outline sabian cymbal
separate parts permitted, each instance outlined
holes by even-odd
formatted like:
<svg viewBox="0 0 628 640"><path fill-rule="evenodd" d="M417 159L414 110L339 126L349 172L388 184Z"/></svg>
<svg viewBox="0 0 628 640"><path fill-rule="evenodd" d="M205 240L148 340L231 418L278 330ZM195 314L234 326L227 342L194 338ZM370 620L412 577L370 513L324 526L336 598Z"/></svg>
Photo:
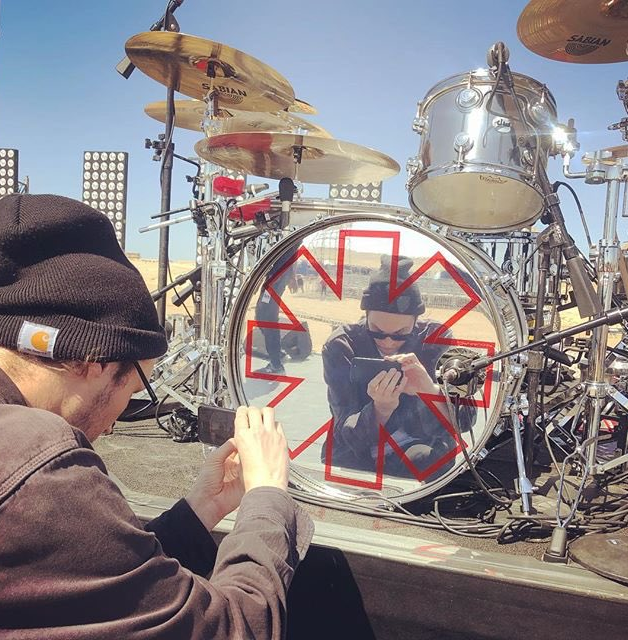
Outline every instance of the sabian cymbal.
<svg viewBox="0 0 628 640"><path fill-rule="evenodd" d="M628 0L532 0L524 9L518 20L517 31L519 38L526 47L539 55L559 61L579 63L606 63L619 62L628 60L626 45L628 38Z"/></svg>
<svg viewBox="0 0 628 640"><path fill-rule="evenodd" d="M215 121L218 133L226 133L252 131L264 131L294 133L298 130L308 134L329 138L333 137L325 129L300 117L286 111L278 111L273 113L246 111L222 108ZM197 100L176 100L174 104L175 108L175 126L197 131L203 131L202 122L206 107L205 102ZM167 105L166 101L159 101L148 104L144 109L146 114L161 122L165 122L166 118Z"/></svg>
<svg viewBox="0 0 628 640"><path fill-rule="evenodd" d="M318 110L313 106L306 102L298 99L295 99L294 103L287 108L288 111L292 113L301 113L309 115L314 115L318 114Z"/></svg>
<svg viewBox="0 0 628 640"><path fill-rule="evenodd" d="M372 149L351 143L329 138L279 133L249 132L219 135L204 139L195 144L195 150L198 155L218 165L252 175L277 179L287 177L310 183L366 183L385 179L397 174L400 169L398 163L388 156ZM299 163L295 163L295 154L301 158Z"/></svg>
<svg viewBox="0 0 628 640"><path fill-rule="evenodd" d="M294 92L287 80L275 70L253 57L229 46L189 35L172 32L147 32L135 35L128 40L125 46L128 57L142 71L151 78L188 96L201 100L211 89L216 92L219 107L236 107L252 111L274 111L286 109L294 103Z"/></svg>

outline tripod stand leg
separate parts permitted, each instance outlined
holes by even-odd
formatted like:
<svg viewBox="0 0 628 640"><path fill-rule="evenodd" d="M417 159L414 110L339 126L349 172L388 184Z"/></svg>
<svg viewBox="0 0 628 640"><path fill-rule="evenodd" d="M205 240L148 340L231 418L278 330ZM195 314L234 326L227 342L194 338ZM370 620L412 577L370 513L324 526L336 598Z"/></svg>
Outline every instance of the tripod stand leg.
<svg viewBox="0 0 628 640"><path fill-rule="evenodd" d="M521 432L521 426L516 406L512 405L510 410L512 429L515 447L516 458L518 471L518 477L519 491L521 496L522 510L524 514L529 515L531 511L532 505L531 499L533 492L533 487L527 476L525 467L523 447Z"/></svg>

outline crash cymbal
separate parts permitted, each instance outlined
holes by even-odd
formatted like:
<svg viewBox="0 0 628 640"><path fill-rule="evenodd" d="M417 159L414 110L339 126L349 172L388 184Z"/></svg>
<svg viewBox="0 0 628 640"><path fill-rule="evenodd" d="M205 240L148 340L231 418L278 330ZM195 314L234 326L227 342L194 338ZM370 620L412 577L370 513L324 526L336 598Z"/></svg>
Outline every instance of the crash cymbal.
<svg viewBox="0 0 628 640"><path fill-rule="evenodd" d="M318 114L318 110L307 102L297 99L295 99L294 103L286 109L292 113L301 113L309 115L314 115Z"/></svg>
<svg viewBox="0 0 628 640"><path fill-rule="evenodd" d="M228 108L222 108L215 120L217 132L224 133L258 131L294 133L298 131L308 134L328 138L332 137L325 129L304 119L285 111L280 111L272 113L245 111ZM206 107L205 102L197 100L176 100L174 104L175 108L175 126L197 131L203 131L202 123ZM167 101L159 101L148 104L144 109L146 114L162 123L166 121Z"/></svg>
<svg viewBox="0 0 628 640"><path fill-rule="evenodd" d="M388 156L372 149L351 143L329 138L278 133L249 132L219 135L204 139L195 144L195 150L198 155L218 165L252 175L277 179L287 177L310 183L366 183L385 179L397 174L400 169L398 163ZM300 163L295 163L295 153L300 156Z"/></svg>
<svg viewBox="0 0 628 640"><path fill-rule="evenodd" d="M128 40L125 46L128 57L142 71L151 78L188 96L201 100L211 89L216 92L219 107L236 107L252 111L276 111L286 109L294 103L294 92L287 80L272 68L247 54L223 44L188 35L172 32L147 32L135 35Z"/></svg>
<svg viewBox="0 0 628 640"><path fill-rule="evenodd" d="M526 47L539 55L559 61L579 63L606 63L619 62L628 60L626 45L628 38L628 0L532 0L524 9L518 20L517 31L519 38Z"/></svg>

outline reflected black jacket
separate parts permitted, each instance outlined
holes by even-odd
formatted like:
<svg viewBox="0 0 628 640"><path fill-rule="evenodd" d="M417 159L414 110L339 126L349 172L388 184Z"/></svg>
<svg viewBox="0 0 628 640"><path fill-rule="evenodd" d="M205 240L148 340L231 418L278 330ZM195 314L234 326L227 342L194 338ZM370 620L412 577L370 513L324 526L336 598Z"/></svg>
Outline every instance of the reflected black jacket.
<svg viewBox="0 0 628 640"><path fill-rule="evenodd" d="M382 358L374 341L368 333L364 319L358 323L343 326L334 331L323 347L324 378L328 388L328 399L334 422L334 427L327 437L333 437L332 465L368 470L374 470L373 447L378 443L379 427L376 420L373 402L367 393L366 384L359 386L350 381L351 360L355 357ZM401 429L417 440L433 447L451 438L432 411L420 397L401 394L399 405L386 424L387 431L392 434ZM434 381L437 361L449 345L424 343L426 338L443 326L439 323L428 319L418 321L413 335L401 348L402 353L415 353ZM461 428L467 428L475 419L476 409L465 406L460 409L459 422ZM445 404L438 404L438 410L447 415ZM326 442L321 453L321 459L325 462ZM452 337L448 329L442 337Z"/></svg>

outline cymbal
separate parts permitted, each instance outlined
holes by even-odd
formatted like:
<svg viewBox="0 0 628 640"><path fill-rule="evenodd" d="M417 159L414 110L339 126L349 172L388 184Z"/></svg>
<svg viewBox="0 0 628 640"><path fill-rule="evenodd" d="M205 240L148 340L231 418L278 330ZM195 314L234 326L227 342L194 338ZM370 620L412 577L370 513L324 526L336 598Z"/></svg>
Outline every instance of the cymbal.
<svg viewBox="0 0 628 640"><path fill-rule="evenodd" d="M307 102L297 99L295 99L294 103L287 108L287 111L294 113L301 113L309 115L314 115L318 114L318 110Z"/></svg>
<svg viewBox="0 0 628 640"><path fill-rule="evenodd" d="M285 109L294 104L294 92L287 80L275 70L253 57L229 46L194 36L173 32L144 32L131 37L125 45L127 55L134 64L149 77L190 97L201 99L210 91L214 90L218 98L218 107L236 107L253 111L275 111Z"/></svg>
<svg viewBox="0 0 628 640"><path fill-rule="evenodd" d="M582 163L588 165L596 161L600 162L603 164L614 164L616 160L628 157L628 145L620 145L618 146L608 147L595 152L589 152L584 154L582 158Z"/></svg>
<svg viewBox="0 0 628 640"><path fill-rule="evenodd" d="M398 163L388 156L372 149L355 144L334 139L281 133L248 132L219 135L204 139L196 143L195 150L198 155L218 165L252 175L277 179L287 177L311 183L365 183L382 180L396 175L400 170ZM301 152L301 162L297 165L294 160L295 150Z"/></svg>
<svg viewBox="0 0 628 640"><path fill-rule="evenodd" d="M575 561L591 571L624 584L628 584L628 541L613 533L605 534L595 533L575 540L569 545L569 554Z"/></svg>
<svg viewBox="0 0 628 640"><path fill-rule="evenodd" d="M332 137L330 133L317 125L286 111L279 111L271 113L238 110L230 108L221 108L215 121L220 134L236 132L255 131L267 131L293 133L300 129L304 133L328 138ZM175 100L175 126L195 131L203 131L202 121L204 116L206 106L204 101L196 100ZM147 115L161 122L166 122L167 101L159 101L148 104L144 109Z"/></svg>
<svg viewBox="0 0 628 640"><path fill-rule="evenodd" d="M519 38L526 47L539 55L559 61L578 63L606 63L619 62L628 60L626 45L628 38L628 3L624 0L532 0L524 9L518 20L517 31Z"/></svg>

